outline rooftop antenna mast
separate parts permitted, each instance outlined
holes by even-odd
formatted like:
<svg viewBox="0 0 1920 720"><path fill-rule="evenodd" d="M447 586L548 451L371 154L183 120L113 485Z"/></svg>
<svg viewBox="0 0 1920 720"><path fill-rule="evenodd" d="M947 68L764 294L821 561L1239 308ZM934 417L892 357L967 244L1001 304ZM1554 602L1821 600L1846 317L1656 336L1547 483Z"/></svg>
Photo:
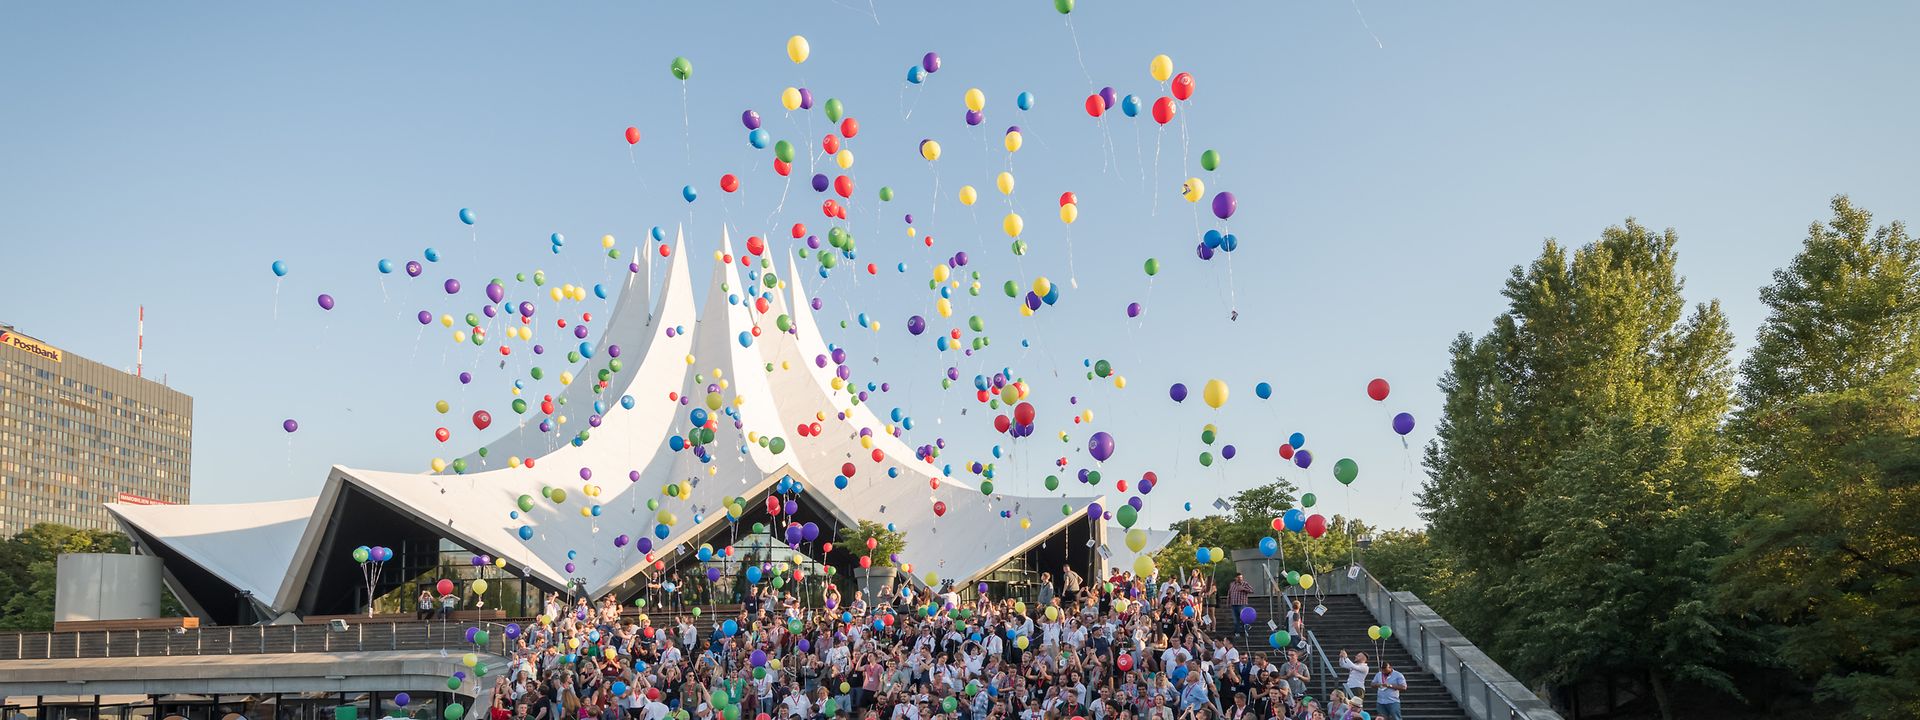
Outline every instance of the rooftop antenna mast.
<svg viewBox="0 0 1920 720"><path fill-rule="evenodd" d="M144 330L144 304L139 307L139 319L137 327L136 370L136 377L143 377Z"/></svg>

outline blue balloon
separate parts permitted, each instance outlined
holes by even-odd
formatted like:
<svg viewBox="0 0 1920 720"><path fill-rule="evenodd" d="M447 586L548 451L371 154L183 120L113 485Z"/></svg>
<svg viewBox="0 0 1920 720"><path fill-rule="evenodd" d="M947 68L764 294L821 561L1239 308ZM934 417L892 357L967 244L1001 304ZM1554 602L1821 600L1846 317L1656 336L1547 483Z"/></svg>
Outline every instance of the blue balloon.
<svg viewBox="0 0 1920 720"><path fill-rule="evenodd" d="M628 687L624 682L616 681L611 684L611 690L615 696L621 696L626 694Z"/></svg>
<svg viewBox="0 0 1920 720"><path fill-rule="evenodd" d="M1272 537L1262 537L1257 546L1264 557L1273 557L1278 551L1278 542Z"/></svg>
<svg viewBox="0 0 1920 720"><path fill-rule="evenodd" d="M748 140L751 146L757 149L764 149L768 147L771 141L770 133L766 130L757 128L748 133Z"/></svg>
<svg viewBox="0 0 1920 720"><path fill-rule="evenodd" d="M1206 547L1200 547L1195 550L1196 563L1197 562L1204 564L1208 563L1210 559L1210 549Z"/></svg>
<svg viewBox="0 0 1920 720"><path fill-rule="evenodd" d="M1290 508L1283 515L1283 526L1288 530L1294 532L1300 532L1304 530L1306 517L1303 511L1297 508Z"/></svg>
<svg viewBox="0 0 1920 720"><path fill-rule="evenodd" d="M286 263L282 260L274 260L271 265L271 269L274 274L279 277L283 277L287 274L288 270Z"/></svg>
<svg viewBox="0 0 1920 720"><path fill-rule="evenodd" d="M1024 111L1029 110L1034 106L1035 102L1034 95L1030 92L1024 91L1019 93L1016 99L1016 104L1019 109Z"/></svg>
<svg viewBox="0 0 1920 720"><path fill-rule="evenodd" d="M1223 236L1220 250L1227 252L1233 252L1237 247L1237 238L1233 233L1228 233Z"/></svg>
<svg viewBox="0 0 1920 720"><path fill-rule="evenodd" d="M762 581L763 575L761 568L757 566L749 566L744 574L749 583L756 584Z"/></svg>
<svg viewBox="0 0 1920 720"><path fill-rule="evenodd" d="M380 259L376 267L381 274L388 274L392 273L394 269L394 265L392 261L388 259Z"/></svg>
<svg viewBox="0 0 1920 720"><path fill-rule="evenodd" d="M709 412L703 407L694 407L689 414L689 421L696 427L703 427L707 422L709 418Z"/></svg>
<svg viewBox="0 0 1920 720"><path fill-rule="evenodd" d="M1267 382L1260 382L1255 387L1255 392L1258 397L1262 399L1267 399L1271 397L1272 393L1272 386Z"/></svg>
<svg viewBox="0 0 1920 720"><path fill-rule="evenodd" d="M440 255L436 249L430 247L423 250L423 257L429 262L438 262Z"/></svg>
<svg viewBox="0 0 1920 720"><path fill-rule="evenodd" d="M653 226L650 231L650 236L657 242L664 242L664 230L659 226Z"/></svg>
<svg viewBox="0 0 1920 720"><path fill-rule="evenodd" d="M654 533L657 538L664 540L671 534L671 528L667 525L663 523L656 525Z"/></svg>
<svg viewBox="0 0 1920 720"><path fill-rule="evenodd" d="M723 622L720 629L723 635L727 637L732 637L738 633L738 625L736 621L732 619L728 619ZM750 572L758 568L749 568Z"/></svg>
<svg viewBox="0 0 1920 720"><path fill-rule="evenodd" d="M1140 107L1140 101L1135 95L1129 94L1122 99L1121 108L1124 114L1128 117L1137 117Z"/></svg>
<svg viewBox="0 0 1920 720"><path fill-rule="evenodd" d="M753 340L751 333L748 331L741 331L738 336L738 342L742 348L751 347Z"/></svg>
<svg viewBox="0 0 1920 720"><path fill-rule="evenodd" d="M668 444L671 450L677 452L685 448L686 442L684 437L676 435L668 439Z"/></svg>
<svg viewBox="0 0 1920 720"><path fill-rule="evenodd" d="M1203 244L1208 248L1220 248L1224 241L1224 234L1220 231L1216 229L1209 229L1203 236Z"/></svg>
<svg viewBox="0 0 1920 720"><path fill-rule="evenodd" d="M703 545L697 552L698 559L702 562L710 562L713 556L713 551L711 547Z"/></svg>
<svg viewBox="0 0 1920 720"><path fill-rule="evenodd" d="M522 525L518 531L519 537L523 540L531 540L534 534L534 532L530 526Z"/></svg>
<svg viewBox="0 0 1920 720"><path fill-rule="evenodd" d="M909 83L918 85L923 82L926 73L922 67L916 64L909 68L906 78Z"/></svg>
<svg viewBox="0 0 1920 720"><path fill-rule="evenodd" d="M459 212L459 219L465 224L470 226L475 224L476 218L472 210L463 207Z"/></svg>
<svg viewBox="0 0 1920 720"><path fill-rule="evenodd" d="M595 296L601 299L606 299L608 295L606 290L602 284L596 283L593 288Z"/></svg>
<svg viewBox="0 0 1920 720"><path fill-rule="evenodd" d="M627 409L632 409L636 403L634 397L630 395L623 395L620 401L622 408Z"/></svg>
<svg viewBox="0 0 1920 720"><path fill-rule="evenodd" d="M1297 450L1303 447L1305 442L1305 438L1303 434L1298 432L1293 432L1288 439L1288 443Z"/></svg>
<svg viewBox="0 0 1920 720"><path fill-rule="evenodd" d="M691 184L683 186L682 196L685 201L690 203L696 200L698 194L694 187Z"/></svg>

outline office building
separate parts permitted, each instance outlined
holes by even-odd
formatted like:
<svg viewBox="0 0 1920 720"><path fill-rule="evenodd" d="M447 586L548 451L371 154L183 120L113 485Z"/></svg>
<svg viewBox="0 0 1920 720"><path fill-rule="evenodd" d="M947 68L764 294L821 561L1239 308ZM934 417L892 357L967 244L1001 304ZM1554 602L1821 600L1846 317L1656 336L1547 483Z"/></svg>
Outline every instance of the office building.
<svg viewBox="0 0 1920 720"><path fill-rule="evenodd" d="M51 522L92 530L119 530L119 525L106 510L105 504L179 504L189 501L193 398L161 383L85 358L0 323L0 537L11 536L37 523Z"/></svg>

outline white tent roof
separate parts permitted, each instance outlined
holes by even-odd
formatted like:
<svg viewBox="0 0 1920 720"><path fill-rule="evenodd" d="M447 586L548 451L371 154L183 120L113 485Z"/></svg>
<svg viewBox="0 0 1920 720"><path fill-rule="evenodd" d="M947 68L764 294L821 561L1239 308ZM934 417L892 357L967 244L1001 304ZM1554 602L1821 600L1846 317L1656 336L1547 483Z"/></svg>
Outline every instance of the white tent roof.
<svg viewBox="0 0 1920 720"><path fill-rule="evenodd" d="M109 503L105 508L126 525L158 541L200 567L270 606L278 604L277 592L297 544L312 516L317 497L290 500L239 504L205 505L152 505Z"/></svg>

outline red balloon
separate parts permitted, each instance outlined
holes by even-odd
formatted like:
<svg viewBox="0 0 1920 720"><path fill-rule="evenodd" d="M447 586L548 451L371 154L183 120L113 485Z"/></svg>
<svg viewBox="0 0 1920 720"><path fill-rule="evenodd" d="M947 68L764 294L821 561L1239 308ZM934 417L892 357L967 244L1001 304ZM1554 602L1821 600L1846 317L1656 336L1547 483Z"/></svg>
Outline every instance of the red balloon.
<svg viewBox="0 0 1920 720"><path fill-rule="evenodd" d="M869 537L866 542L866 546L869 551L877 549L877 539Z"/></svg>
<svg viewBox="0 0 1920 720"><path fill-rule="evenodd" d="M859 130L859 124L853 117L845 117L840 124L840 132L843 137L850 139L856 136Z"/></svg>
<svg viewBox="0 0 1920 720"><path fill-rule="evenodd" d="M884 461L885 456L884 452L880 449L876 448L871 451L870 456L875 463Z"/></svg>
<svg viewBox="0 0 1920 720"><path fill-rule="evenodd" d="M749 236L747 243L747 249L752 255L759 256L763 254L766 248L765 241L758 236Z"/></svg>
<svg viewBox="0 0 1920 720"><path fill-rule="evenodd" d="M1159 124L1164 125L1170 122L1173 118L1175 114L1175 106L1172 99L1163 96L1155 101L1152 110L1152 116Z"/></svg>
<svg viewBox="0 0 1920 720"><path fill-rule="evenodd" d="M1128 481L1124 479L1116 480L1116 490L1122 493L1127 492Z"/></svg>
<svg viewBox="0 0 1920 720"><path fill-rule="evenodd" d="M1319 538L1325 534L1327 530L1327 522L1325 517L1319 514L1315 514L1308 517L1305 524L1305 530L1311 538Z"/></svg>
<svg viewBox="0 0 1920 720"><path fill-rule="evenodd" d="M799 239L805 236L807 231L805 225L801 223L795 223L791 229L791 236L795 239Z"/></svg>
<svg viewBox="0 0 1920 720"><path fill-rule="evenodd" d="M1183 101L1189 99L1194 91L1194 79L1188 72L1180 72L1172 80L1172 92L1174 97Z"/></svg>
<svg viewBox="0 0 1920 720"><path fill-rule="evenodd" d="M1070 204L1077 204L1077 197L1075 193L1070 191L1062 193L1059 200L1059 204L1063 207Z"/></svg>
<svg viewBox="0 0 1920 720"><path fill-rule="evenodd" d="M1159 482L1156 474L1152 471L1144 472L1141 480L1155 483Z"/></svg>
<svg viewBox="0 0 1920 720"><path fill-rule="evenodd" d="M1092 117L1098 118L1104 114L1106 107L1104 100L1097 94L1088 95L1085 105L1086 112Z"/></svg>
<svg viewBox="0 0 1920 720"><path fill-rule="evenodd" d="M450 433L448 429L444 427L440 427L435 430L435 437L440 442L447 442L450 437Z"/></svg>
<svg viewBox="0 0 1920 720"><path fill-rule="evenodd" d="M670 248L667 244L663 243L658 246L658 253L662 258L670 256L671 252Z"/></svg>
<svg viewBox="0 0 1920 720"><path fill-rule="evenodd" d="M779 514L782 506L777 496L769 495L766 500L766 505L769 513L775 515Z"/></svg>
<svg viewBox="0 0 1920 720"><path fill-rule="evenodd" d="M934 513L938 516L944 516L947 510L947 505L942 501L936 501L933 506Z"/></svg>
<svg viewBox="0 0 1920 720"><path fill-rule="evenodd" d="M846 462L841 467L841 474L850 478L854 476L856 472L856 466L850 462Z"/></svg>
<svg viewBox="0 0 1920 720"><path fill-rule="evenodd" d="M996 415L993 421L994 426L997 432L1004 433L1008 432L1011 426L1011 422L1005 414Z"/></svg>
<svg viewBox="0 0 1920 720"><path fill-rule="evenodd" d="M825 153L830 155L835 154L839 151L840 147L839 138L831 133L823 137L821 145Z"/></svg>
<svg viewBox="0 0 1920 720"><path fill-rule="evenodd" d="M720 186L723 191L731 193L736 191L739 186L738 178L734 175L730 173L723 175L720 181Z"/></svg>
<svg viewBox="0 0 1920 720"><path fill-rule="evenodd" d="M1283 443L1279 449L1279 455L1284 459L1292 459L1294 455L1294 448L1289 444Z"/></svg>
<svg viewBox="0 0 1920 720"><path fill-rule="evenodd" d="M1280 517L1276 517L1272 519L1270 524L1273 530L1277 532L1284 532L1284 518Z"/></svg>
<svg viewBox="0 0 1920 720"><path fill-rule="evenodd" d="M1124 672L1129 671L1133 668L1134 664L1133 660L1131 656L1123 653L1119 655L1116 661L1116 665L1120 671Z"/></svg>
<svg viewBox="0 0 1920 720"><path fill-rule="evenodd" d="M1036 412L1034 406L1029 402L1023 401L1016 406L1014 414L1014 419L1021 425L1029 425L1033 423Z"/></svg>
<svg viewBox="0 0 1920 720"><path fill-rule="evenodd" d="M827 542L822 544L822 552L833 552L834 544L830 542Z"/></svg>
<svg viewBox="0 0 1920 720"><path fill-rule="evenodd" d="M449 579L440 579L436 584L436 589L440 595L451 595L454 589L454 583Z"/></svg>
<svg viewBox="0 0 1920 720"><path fill-rule="evenodd" d="M625 131L625 136L626 140L630 145L637 144L640 140L640 131L635 127L629 126Z"/></svg>
<svg viewBox="0 0 1920 720"><path fill-rule="evenodd" d="M1389 383L1385 380L1381 378L1375 378L1368 383L1367 388L1367 393L1370 398L1376 401L1382 401L1388 397L1390 389Z"/></svg>
<svg viewBox="0 0 1920 720"><path fill-rule="evenodd" d="M477 429L484 430L489 427L492 421L491 414L484 410L478 410L473 413L472 418L472 423Z"/></svg>
<svg viewBox="0 0 1920 720"><path fill-rule="evenodd" d="M871 567L871 557L862 555L859 559L859 566L864 569Z"/></svg>
<svg viewBox="0 0 1920 720"><path fill-rule="evenodd" d="M834 182L835 192L844 198L849 198L853 192L854 188L854 184L851 178L845 175L838 175Z"/></svg>
<svg viewBox="0 0 1920 720"><path fill-rule="evenodd" d="M777 158L773 160L774 171L779 175L783 177L789 176L791 171L791 164Z"/></svg>

